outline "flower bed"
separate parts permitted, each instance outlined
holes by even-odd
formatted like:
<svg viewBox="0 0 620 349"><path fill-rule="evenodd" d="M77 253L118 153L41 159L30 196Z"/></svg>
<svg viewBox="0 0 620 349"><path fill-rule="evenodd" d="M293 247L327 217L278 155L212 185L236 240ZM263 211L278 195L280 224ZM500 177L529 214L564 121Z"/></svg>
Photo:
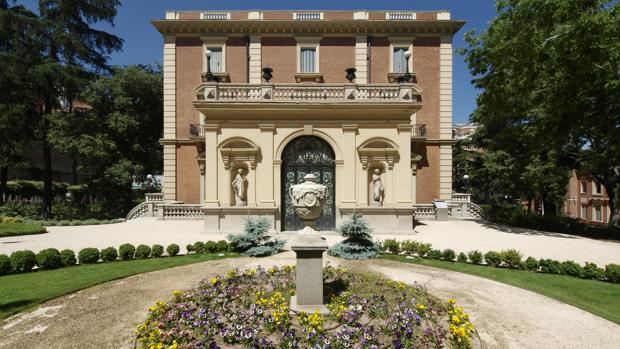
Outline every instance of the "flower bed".
<svg viewBox="0 0 620 349"><path fill-rule="evenodd" d="M470 348L474 329L467 314L451 300L445 302L431 295L422 286L411 286L385 279L373 274L358 274L339 268L328 267L324 270L325 292L330 301L327 305L330 314L296 312L290 309L290 296L295 294L295 267L286 266L282 268L251 269L241 273L235 269L223 277L215 277L202 283L198 288L187 291L175 291L169 302L159 301L149 309L148 319L137 327L138 342L145 348L386 348Z"/></svg>

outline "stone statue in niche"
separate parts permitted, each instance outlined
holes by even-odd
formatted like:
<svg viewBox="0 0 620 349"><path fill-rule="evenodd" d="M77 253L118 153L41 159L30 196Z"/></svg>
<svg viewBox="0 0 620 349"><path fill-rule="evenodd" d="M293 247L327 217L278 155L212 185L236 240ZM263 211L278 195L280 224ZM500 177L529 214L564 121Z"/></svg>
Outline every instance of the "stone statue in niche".
<svg viewBox="0 0 620 349"><path fill-rule="evenodd" d="M373 200L371 204L373 206L382 206L383 202L384 194L384 187L381 178L381 171L379 168L375 168L372 177L372 188Z"/></svg>
<svg viewBox="0 0 620 349"><path fill-rule="evenodd" d="M235 197L235 206L247 206L247 180L244 174L244 168L238 168L235 178L232 182L232 186Z"/></svg>

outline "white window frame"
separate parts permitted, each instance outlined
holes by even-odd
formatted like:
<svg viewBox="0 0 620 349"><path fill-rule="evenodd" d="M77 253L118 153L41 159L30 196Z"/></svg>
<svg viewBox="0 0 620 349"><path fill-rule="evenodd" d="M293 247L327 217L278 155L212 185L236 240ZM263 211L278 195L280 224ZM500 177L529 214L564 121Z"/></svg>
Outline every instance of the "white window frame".
<svg viewBox="0 0 620 349"><path fill-rule="evenodd" d="M296 73L301 73L301 49L309 48L315 50L315 62L314 73L320 73L320 42L321 38L317 37L296 37L297 44L296 53L296 62L297 60L296 69Z"/></svg>
<svg viewBox="0 0 620 349"><path fill-rule="evenodd" d="M601 222L602 220L603 215L602 212L602 206L593 206L592 209L592 221ZM600 209L600 220L599 218L597 214L597 213Z"/></svg>
<svg viewBox="0 0 620 349"><path fill-rule="evenodd" d="M580 204L580 218L585 219L583 220L587 219L587 206L582 204L581 206Z"/></svg>
<svg viewBox="0 0 620 349"><path fill-rule="evenodd" d="M413 42L415 39L415 37L400 38L388 38L390 43L389 48L389 73L396 73L394 69L394 60L393 56L394 54L394 50L398 48L404 48L412 53L409 59L408 66L410 73L413 73L413 53L414 55L413 46Z"/></svg>
<svg viewBox="0 0 620 349"><path fill-rule="evenodd" d="M579 189L581 194L587 194L587 191L588 181L584 180L580 180L580 185L579 183L580 188ZM584 188L584 183L585 185L585 191Z"/></svg>
<svg viewBox="0 0 620 349"><path fill-rule="evenodd" d="M602 193L602 185L599 183L595 181L592 181L592 194L595 195L601 195Z"/></svg>
<svg viewBox="0 0 620 349"><path fill-rule="evenodd" d="M222 73L227 72L226 59L226 43L229 39L226 37L202 37L203 45L202 55L203 57L203 72L207 72L207 62L206 53L207 49L214 48L221 48L222 54Z"/></svg>

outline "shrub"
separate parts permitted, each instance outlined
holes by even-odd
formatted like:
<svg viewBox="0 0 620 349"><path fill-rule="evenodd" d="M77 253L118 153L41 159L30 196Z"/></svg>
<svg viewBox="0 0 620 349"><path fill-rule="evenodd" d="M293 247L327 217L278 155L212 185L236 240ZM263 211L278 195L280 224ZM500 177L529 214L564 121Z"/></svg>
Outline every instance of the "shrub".
<svg viewBox="0 0 620 349"><path fill-rule="evenodd" d="M596 264L592 263L586 262L584 267L583 269L583 273L582 277L586 279L601 280L605 279L605 270L601 268L599 268Z"/></svg>
<svg viewBox="0 0 620 349"><path fill-rule="evenodd" d="M4 254L0 254L0 275L6 275L10 273L11 271L11 265L9 256L8 256Z"/></svg>
<svg viewBox="0 0 620 349"><path fill-rule="evenodd" d="M333 246L328 250L328 254L346 259L363 260L377 257L377 256L381 249L372 241L371 229L365 219L359 213L354 213L350 219L342 223L338 230L345 239L341 242Z"/></svg>
<svg viewBox="0 0 620 349"><path fill-rule="evenodd" d="M562 273L563 274L575 277L582 277L583 273L583 269L580 265L573 261L565 261L561 263Z"/></svg>
<svg viewBox="0 0 620 349"><path fill-rule="evenodd" d="M522 258L522 256L520 252L514 249L509 249L507 250L502 250L500 253L501 260L507 267L516 269L521 268Z"/></svg>
<svg viewBox="0 0 620 349"><path fill-rule="evenodd" d="M483 256L481 252L477 250L473 250L468 252L468 257L471 263L476 264L482 264L483 258Z"/></svg>
<svg viewBox="0 0 620 349"><path fill-rule="evenodd" d="M110 262L114 261L118 258L118 254L116 248L112 247L108 247L101 250L101 259L105 262Z"/></svg>
<svg viewBox="0 0 620 349"><path fill-rule="evenodd" d="M135 256L138 259L145 259L149 257L151 253L151 249L149 246L142 244L141 244L136 247Z"/></svg>
<svg viewBox="0 0 620 349"><path fill-rule="evenodd" d="M417 253L419 245L419 242L415 241L407 240L401 242L401 247L402 251L409 255L413 255Z"/></svg>
<svg viewBox="0 0 620 349"><path fill-rule="evenodd" d="M175 244L171 244L167 246L166 251L169 256L175 256L179 254L180 249L179 245Z"/></svg>
<svg viewBox="0 0 620 349"><path fill-rule="evenodd" d="M32 270L36 264L36 255L32 251L26 250L18 251L13 252L10 256L10 261L13 272L21 273L22 272L28 272Z"/></svg>
<svg viewBox="0 0 620 349"><path fill-rule="evenodd" d="M433 246L429 243L420 243L418 247L418 251L417 252L420 257L424 257L431 251L432 247Z"/></svg>
<svg viewBox="0 0 620 349"><path fill-rule="evenodd" d="M40 251L37 255L37 264L40 268L44 270L48 270L60 268L63 266L60 253L57 249L53 248L49 248Z"/></svg>
<svg viewBox="0 0 620 349"><path fill-rule="evenodd" d="M63 249L60 253L62 264L66 267L75 265L77 262L75 255L75 254L72 250L68 249Z"/></svg>
<svg viewBox="0 0 620 349"><path fill-rule="evenodd" d="M283 246L285 241L271 238L267 233L271 225L268 219L264 217L257 218L259 219L248 218L245 223L244 228L244 233L237 235L229 235L228 238L232 245L234 250L249 256L258 257L272 255L278 252Z"/></svg>
<svg viewBox="0 0 620 349"><path fill-rule="evenodd" d="M608 281L615 283L620 283L620 265L616 264L607 264L605 270L605 276Z"/></svg>
<svg viewBox="0 0 620 349"><path fill-rule="evenodd" d="M461 251L457 257L457 261L461 263L467 263L468 259L466 254L462 252Z"/></svg>
<svg viewBox="0 0 620 349"><path fill-rule="evenodd" d="M442 254L441 259L445 261L454 261L454 260L456 257L455 251L451 249L444 249L442 252Z"/></svg>
<svg viewBox="0 0 620 349"><path fill-rule="evenodd" d="M528 257L524 262L523 264L523 268L526 270L533 271L538 271L539 267L539 263L538 260L532 257Z"/></svg>
<svg viewBox="0 0 620 349"><path fill-rule="evenodd" d="M219 240L217 243L217 252L226 252L228 249L228 243L224 240Z"/></svg>
<svg viewBox="0 0 620 349"><path fill-rule="evenodd" d="M100 254L98 249L94 248L85 248L81 250L80 250L78 254L78 259L80 264L92 264L97 263L100 257Z"/></svg>
<svg viewBox="0 0 620 349"><path fill-rule="evenodd" d="M400 251L400 246L399 242L394 239L387 239L385 240L384 240L382 245L383 251L389 252L394 254L398 254Z"/></svg>
<svg viewBox="0 0 620 349"><path fill-rule="evenodd" d="M193 248L194 246L194 250L197 254L201 254L205 253L205 246L203 242L199 241L198 241L194 243Z"/></svg>
<svg viewBox="0 0 620 349"><path fill-rule="evenodd" d="M501 255L498 253L494 251L488 251L484 256L485 263L490 266L496 267L500 266L501 262Z"/></svg>
<svg viewBox="0 0 620 349"><path fill-rule="evenodd" d="M119 255L121 260L129 260L133 259L136 251L135 247L131 244L126 243L119 246Z"/></svg>
<svg viewBox="0 0 620 349"><path fill-rule="evenodd" d="M156 244L151 247L151 256L154 257L160 257L163 255L164 249L162 245Z"/></svg>
<svg viewBox="0 0 620 349"><path fill-rule="evenodd" d="M427 253L426 257L432 259L437 260L441 259L443 255L441 251L437 249L432 249Z"/></svg>
<svg viewBox="0 0 620 349"><path fill-rule="evenodd" d="M195 251L194 246L193 244L188 244L187 243L186 248L188 254Z"/></svg>
<svg viewBox="0 0 620 349"><path fill-rule="evenodd" d="M539 261L540 267L540 271L544 273L555 274L561 274L562 272L562 265L559 261L550 259L542 259Z"/></svg>
<svg viewBox="0 0 620 349"><path fill-rule="evenodd" d="M23 223L23 219L17 217L1 216L0 217L0 223L9 224Z"/></svg>
<svg viewBox="0 0 620 349"><path fill-rule="evenodd" d="M218 248L217 243L214 241L207 241L204 246L205 252L208 253L213 253L217 252Z"/></svg>
<svg viewBox="0 0 620 349"><path fill-rule="evenodd" d="M45 228L41 225L37 223L0 223L0 237L16 236L25 235L43 234L47 232Z"/></svg>

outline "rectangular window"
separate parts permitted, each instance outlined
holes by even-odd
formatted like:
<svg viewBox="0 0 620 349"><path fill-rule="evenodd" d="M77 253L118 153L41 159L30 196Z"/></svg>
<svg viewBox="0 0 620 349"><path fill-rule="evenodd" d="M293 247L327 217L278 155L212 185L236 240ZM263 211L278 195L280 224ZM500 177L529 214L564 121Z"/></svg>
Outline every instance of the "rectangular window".
<svg viewBox="0 0 620 349"><path fill-rule="evenodd" d="M300 48L300 69L302 73L312 73L316 72L315 66L316 58L316 48Z"/></svg>
<svg viewBox="0 0 620 349"><path fill-rule="evenodd" d="M593 194L602 194L602 188L601 184L597 182L593 182Z"/></svg>
<svg viewBox="0 0 620 349"><path fill-rule="evenodd" d="M580 187L580 192L584 194L587 193L587 186L588 182L586 181L581 181L580 184L581 184Z"/></svg>
<svg viewBox="0 0 620 349"><path fill-rule="evenodd" d="M211 51L210 66L210 70L214 73L218 73L223 72L223 56L222 47L209 47L208 50Z"/></svg>
<svg viewBox="0 0 620 349"><path fill-rule="evenodd" d="M581 205L581 207L580 218L585 220L586 218L587 220L587 206L585 205Z"/></svg>
<svg viewBox="0 0 620 349"><path fill-rule="evenodd" d="M594 210L595 215L594 213L595 219L593 220L600 222L602 221L602 207L600 206L596 206L595 205Z"/></svg>
<svg viewBox="0 0 620 349"><path fill-rule="evenodd" d="M393 67L394 73L405 73L406 71L407 62L406 60L405 53L408 49L403 47L396 48L395 46L393 53Z"/></svg>

